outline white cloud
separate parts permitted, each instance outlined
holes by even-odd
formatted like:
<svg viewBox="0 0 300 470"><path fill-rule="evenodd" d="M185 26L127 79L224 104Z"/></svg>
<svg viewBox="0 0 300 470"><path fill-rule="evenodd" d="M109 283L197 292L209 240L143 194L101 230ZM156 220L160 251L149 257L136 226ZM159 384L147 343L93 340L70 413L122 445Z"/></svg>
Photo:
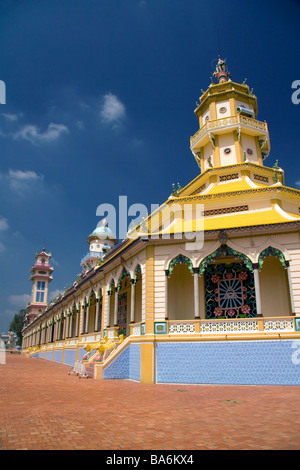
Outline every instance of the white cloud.
<svg viewBox="0 0 300 470"><path fill-rule="evenodd" d="M23 181L32 180L34 179L35 180L40 178L40 176L36 173L34 171L26 170L28 171L16 170L9 170L9 174L10 178Z"/></svg>
<svg viewBox="0 0 300 470"><path fill-rule="evenodd" d="M77 120L75 124L77 128L81 130L84 129L84 122L81 120Z"/></svg>
<svg viewBox="0 0 300 470"><path fill-rule="evenodd" d="M27 304L31 301L31 295L27 294L23 294L19 295L10 295L7 300L8 300L9 303L17 307L21 307L25 308Z"/></svg>
<svg viewBox="0 0 300 470"><path fill-rule="evenodd" d="M57 289L56 290L49 292L48 299L48 303L55 299L57 296L62 294L63 292L63 290Z"/></svg>
<svg viewBox="0 0 300 470"><path fill-rule="evenodd" d="M0 216L0 231L4 231L8 229L9 225L8 226L7 219L5 218Z"/></svg>
<svg viewBox="0 0 300 470"><path fill-rule="evenodd" d="M21 113L16 114L8 113L1 113L1 114L7 121L14 122L18 120L20 116L21 118L23 114Z"/></svg>
<svg viewBox="0 0 300 470"><path fill-rule="evenodd" d="M112 124L116 127L119 126L126 115L126 109L123 103L119 100L117 96L111 93L107 93L109 94L104 95L104 99L103 104L100 110L100 117L102 122Z"/></svg>
<svg viewBox="0 0 300 470"><path fill-rule="evenodd" d="M0 216L0 232L5 232L9 227L8 223L6 218ZM0 240L0 253L2 253L6 250L6 246Z"/></svg>
<svg viewBox="0 0 300 470"><path fill-rule="evenodd" d="M59 263L55 258L51 257L51 263L55 266L60 267L60 264Z"/></svg>
<svg viewBox="0 0 300 470"><path fill-rule="evenodd" d="M34 182L36 188L37 183L41 183L45 177L42 175L38 175L36 172L28 170L27 171L17 170L12 170L10 169L8 173L9 184L11 189L18 191L23 191L31 188Z"/></svg>
<svg viewBox="0 0 300 470"><path fill-rule="evenodd" d="M142 147L144 143L142 139L134 138L132 140L132 147L137 148L138 148Z"/></svg>
<svg viewBox="0 0 300 470"><path fill-rule="evenodd" d="M60 124L50 123L45 131L40 131L37 126L33 125L26 125L12 136L16 139L22 139L27 140L33 143L48 143L57 140L62 134L70 132L69 131L66 125Z"/></svg>

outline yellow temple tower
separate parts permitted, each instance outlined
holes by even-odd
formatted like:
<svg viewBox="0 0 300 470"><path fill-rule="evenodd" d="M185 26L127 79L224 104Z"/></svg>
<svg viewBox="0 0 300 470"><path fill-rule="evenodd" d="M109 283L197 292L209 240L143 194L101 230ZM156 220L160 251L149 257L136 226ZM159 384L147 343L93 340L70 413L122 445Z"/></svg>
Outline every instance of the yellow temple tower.
<svg viewBox="0 0 300 470"><path fill-rule="evenodd" d="M270 152L270 145L267 124L256 120L256 116L258 112L256 97L246 84L239 84L231 81L229 73L223 60L219 59L214 75L220 81L216 84L212 83L200 98L200 103L195 112L201 129L191 138L191 149L202 172L210 167L218 167L249 162L261 165Z"/></svg>

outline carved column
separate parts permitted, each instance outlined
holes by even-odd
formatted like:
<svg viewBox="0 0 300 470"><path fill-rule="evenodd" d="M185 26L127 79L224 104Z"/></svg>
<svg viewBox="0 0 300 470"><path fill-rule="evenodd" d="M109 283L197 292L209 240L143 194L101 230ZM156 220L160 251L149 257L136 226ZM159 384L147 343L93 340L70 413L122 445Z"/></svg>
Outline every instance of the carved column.
<svg viewBox="0 0 300 470"><path fill-rule="evenodd" d="M99 310L100 298L98 299L96 299L96 303L95 318L95 323L94 327L95 331L98 331L98 326Z"/></svg>
<svg viewBox="0 0 300 470"><path fill-rule="evenodd" d="M256 302L257 312L257 316L264 316L262 315L261 306L261 298L260 287L259 274L258 267L259 269L259 264L257 263L253 263L252 266L253 266L254 280L255 292Z"/></svg>
<svg viewBox="0 0 300 470"><path fill-rule="evenodd" d="M114 326L116 326L118 325L117 321L118 323L118 291L116 286L115 288L115 294L114 311Z"/></svg>
<svg viewBox="0 0 300 470"><path fill-rule="evenodd" d="M169 270L165 270L165 320L168 320L168 315L169 311L168 306L168 282Z"/></svg>
<svg viewBox="0 0 300 470"><path fill-rule="evenodd" d="M79 326L80 310L80 304L78 309L76 309L76 321L75 336L78 337L79 333Z"/></svg>
<svg viewBox="0 0 300 470"><path fill-rule="evenodd" d="M130 279L131 285L131 308L130 319L130 323L134 323L135 321L135 281L134 279Z"/></svg>
<svg viewBox="0 0 300 470"><path fill-rule="evenodd" d="M291 305L292 315L295 315L295 307L293 293L292 281L291 276L290 267L290 263L289 261L285 261L286 269L287 271L289 288L290 298Z"/></svg>
<svg viewBox="0 0 300 470"><path fill-rule="evenodd" d="M86 312L85 327L85 333L88 333L89 316L90 301L89 301L86 308Z"/></svg>
<svg viewBox="0 0 300 470"><path fill-rule="evenodd" d="M195 319L200 319L200 313L199 294L199 268L193 268L194 278L194 309Z"/></svg>
<svg viewBox="0 0 300 470"><path fill-rule="evenodd" d="M109 328L110 326L110 308L111 300L112 290L108 290L107 293L107 302L108 304L107 313L108 311L107 315L108 315L107 319L107 323L106 327Z"/></svg>

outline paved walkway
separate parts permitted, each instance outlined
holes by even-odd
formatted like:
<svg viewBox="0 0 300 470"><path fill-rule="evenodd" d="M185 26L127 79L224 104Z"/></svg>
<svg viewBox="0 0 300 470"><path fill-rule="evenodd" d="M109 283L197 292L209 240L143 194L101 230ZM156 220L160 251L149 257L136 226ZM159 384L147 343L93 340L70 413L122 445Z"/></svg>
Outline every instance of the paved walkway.
<svg viewBox="0 0 300 470"><path fill-rule="evenodd" d="M0 366L0 450L27 449L31 450L56 449L155 450L234 449L300 449L300 386L240 386L140 384L132 381L79 379L67 374L71 367L36 358L30 359L20 355L7 355L7 363Z"/></svg>

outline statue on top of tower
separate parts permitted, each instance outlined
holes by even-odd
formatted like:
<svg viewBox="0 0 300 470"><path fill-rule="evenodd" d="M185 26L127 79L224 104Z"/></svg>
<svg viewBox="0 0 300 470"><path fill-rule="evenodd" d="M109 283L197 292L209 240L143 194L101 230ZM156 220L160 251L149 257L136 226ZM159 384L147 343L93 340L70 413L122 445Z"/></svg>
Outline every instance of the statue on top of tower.
<svg viewBox="0 0 300 470"><path fill-rule="evenodd" d="M213 76L217 77L220 83L228 81L230 78L230 74L227 68L226 61L227 60L224 60L219 56L218 62L216 66L216 70L213 74Z"/></svg>

